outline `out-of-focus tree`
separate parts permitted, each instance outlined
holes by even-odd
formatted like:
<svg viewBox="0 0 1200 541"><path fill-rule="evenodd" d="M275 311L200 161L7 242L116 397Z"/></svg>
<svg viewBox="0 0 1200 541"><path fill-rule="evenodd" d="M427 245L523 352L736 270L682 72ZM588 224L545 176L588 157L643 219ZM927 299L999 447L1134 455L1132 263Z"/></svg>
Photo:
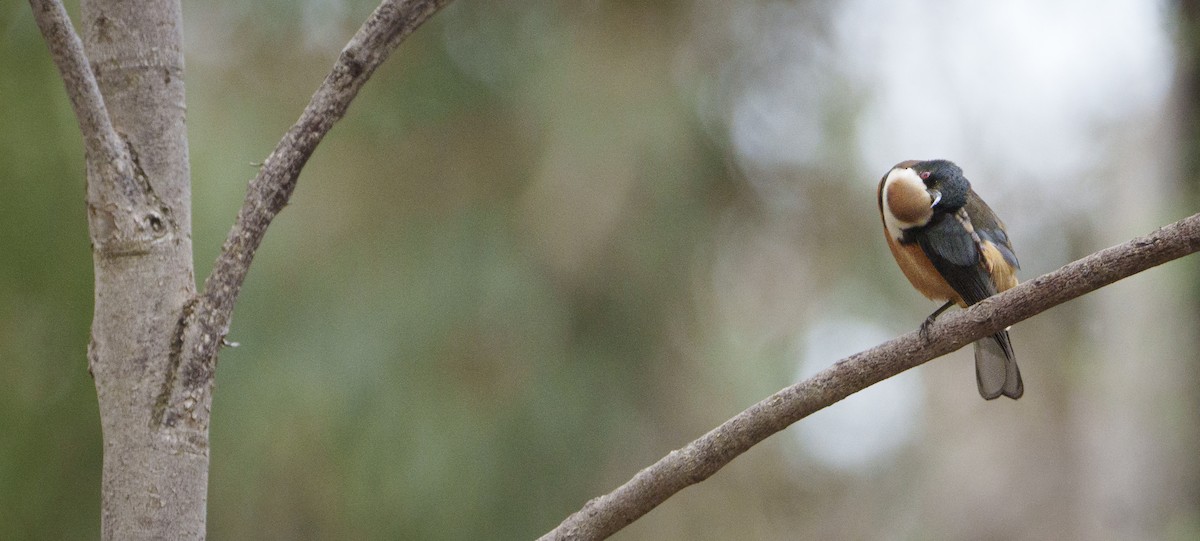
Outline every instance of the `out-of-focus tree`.
<svg viewBox="0 0 1200 541"><path fill-rule="evenodd" d="M87 175L85 198L94 269L94 313L87 351L88 371L95 381L104 443L100 522L102 539L203 539L206 535L210 419L217 355L225 345L234 305L267 227L288 202L304 165L332 125L342 118L357 92L401 41L448 0L408 1L383 0L342 51L329 75L250 183L244 203L202 289L196 289L192 260L191 186L185 116L181 2L120 2L93 0L82 3L83 38L78 35L60 0L30 0L33 17L60 73L82 134Z"/></svg>

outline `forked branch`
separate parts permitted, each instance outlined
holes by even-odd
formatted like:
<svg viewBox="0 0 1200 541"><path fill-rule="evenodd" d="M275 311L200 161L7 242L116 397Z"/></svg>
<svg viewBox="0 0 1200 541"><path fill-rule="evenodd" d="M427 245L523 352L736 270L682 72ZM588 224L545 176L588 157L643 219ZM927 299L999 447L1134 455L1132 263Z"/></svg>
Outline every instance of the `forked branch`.
<svg viewBox="0 0 1200 541"><path fill-rule="evenodd" d="M943 316L929 329L928 342L921 339L915 331L849 357L806 380L775 393L682 448L673 451L612 492L594 499L540 539L545 540L592 540L605 538L642 516L680 490L703 481L751 447L805 417L875 383L950 352L1050 308L1147 269L1200 250L1200 213L1125 243L1097 252L986 300L966 310Z"/></svg>
<svg viewBox="0 0 1200 541"><path fill-rule="evenodd" d="M403 40L449 0L384 0L368 18L342 51L329 74L317 90L295 124L288 130L249 185L244 202L201 292L182 314L171 363L178 374L161 393L154 416L156 421L169 422L175 419L203 419L207 417L193 415L192 409L207 402L218 352L228 331L235 303L255 255L272 220L285 207L293 192L302 169L323 138L344 114L363 85Z"/></svg>

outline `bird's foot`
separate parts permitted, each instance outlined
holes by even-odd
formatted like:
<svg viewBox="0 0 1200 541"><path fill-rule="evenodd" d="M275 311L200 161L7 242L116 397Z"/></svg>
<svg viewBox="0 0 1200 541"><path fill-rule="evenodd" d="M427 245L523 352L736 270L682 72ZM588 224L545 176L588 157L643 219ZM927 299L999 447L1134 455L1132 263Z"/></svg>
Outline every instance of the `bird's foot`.
<svg viewBox="0 0 1200 541"><path fill-rule="evenodd" d="M929 329L932 325L937 317L946 310L955 304L953 301L948 301L936 310L926 318L919 328L919 335L923 341L929 342Z"/></svg>
<svg viewBox="0 0 1200 541"><path fill-rule="evenodd" d="M935 316L930 316L925 319L922 323L919 328L919 336L923 341L928 342L930 338L929 337L929 330L932 326L935 320Z"/></svg>

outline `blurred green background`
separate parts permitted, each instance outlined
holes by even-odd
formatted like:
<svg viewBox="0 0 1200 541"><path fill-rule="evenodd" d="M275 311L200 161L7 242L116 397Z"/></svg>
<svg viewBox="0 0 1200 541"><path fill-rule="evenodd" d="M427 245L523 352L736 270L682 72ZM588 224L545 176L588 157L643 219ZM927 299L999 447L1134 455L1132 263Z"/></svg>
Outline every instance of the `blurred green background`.
<svg viewBox="0 0 1200 541"><path fill-rule="evenodd" d="M838 2L477 2L459 0L420 28L374 77L307 166L289 208L274 223L242 293L229 338L242 346L222 352L213 412L208 531L212 539L522 539L536 537L597 496L756 401L837 359L916 327L935 306L909 289L884 247L873 191L880 175L903 158L954 158L1008 224L1027 279L1197 211L1193 11L1190 3L1026 1L989 5L857 0ZM976 394L968 348L875 387L758 446L710 480L680 494L616 536L620 539L1132 539L1193 539L1200 536L1198 264L1194 257L1148 272L1020 324L1012 330L1028 391L1022 401L983 402ZM101 450L95 395L84 358L91 313L91 262L86 230L81 139L58 77L23 1L0 5L0 540L97 538ZM361 0L242 2L184 3L197 276L206 276L256 168L294 119L372 4Z"/></svg>

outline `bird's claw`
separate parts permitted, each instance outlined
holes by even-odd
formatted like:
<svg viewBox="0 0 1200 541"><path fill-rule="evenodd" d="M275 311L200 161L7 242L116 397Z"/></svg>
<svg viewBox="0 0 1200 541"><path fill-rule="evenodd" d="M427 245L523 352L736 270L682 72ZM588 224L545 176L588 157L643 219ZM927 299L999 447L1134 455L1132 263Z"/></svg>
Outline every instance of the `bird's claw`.
<svg viewBox="0 0 1200 541"><path fill-rule="evenodd" d="M948 301L929 315L921 325L919 329L919 334L923 341L929 342L929 330L937 317L946 310L953 306L954 302L952 301Z"/></svg>
<svg viewBox="0 0 1200 541"><path fill-rule="evenodd" d="M923 341L928 342L930 339L929 335L929 331L933 324L935 320L934 316L930 316L925 319L922 323L919 328L919 336Z"/></svg>

